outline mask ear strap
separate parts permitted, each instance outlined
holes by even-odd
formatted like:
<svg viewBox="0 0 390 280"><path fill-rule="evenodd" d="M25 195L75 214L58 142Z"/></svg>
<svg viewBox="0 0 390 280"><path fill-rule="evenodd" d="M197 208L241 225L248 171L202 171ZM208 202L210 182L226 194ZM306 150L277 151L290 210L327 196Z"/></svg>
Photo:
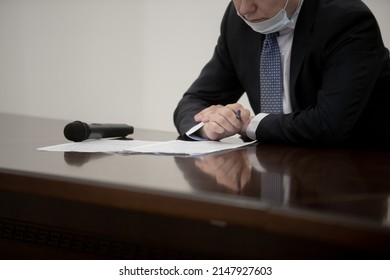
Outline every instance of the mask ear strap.
<svg viewBox="0 0 390 280"><path fill-rule="evenodd" d="M289 0L287 0L285 5L283 9L286 10L286 8L288 4Z"/></svg>

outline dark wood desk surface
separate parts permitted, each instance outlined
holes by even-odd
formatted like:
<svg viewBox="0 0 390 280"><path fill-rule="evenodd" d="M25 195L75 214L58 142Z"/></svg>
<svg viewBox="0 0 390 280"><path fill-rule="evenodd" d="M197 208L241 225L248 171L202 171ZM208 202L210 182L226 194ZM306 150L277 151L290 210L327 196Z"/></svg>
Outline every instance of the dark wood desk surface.
<svg viewBox="0 0 390 280"><path fill-rule="evenodd" d="M59 259L74 258L143 258L183 258L310 259L365 259L390 258L390 153L360 150L329 149L263 145L225 153L208 155L201 158L145 155L121 155L45 152L37 151L37 148L67 142L62 133L65 121L20 116L0 113L0 257L8 259L53 258ZM178 136L174 133L136 129L132 138L140 140L172 140Z"/></svg>

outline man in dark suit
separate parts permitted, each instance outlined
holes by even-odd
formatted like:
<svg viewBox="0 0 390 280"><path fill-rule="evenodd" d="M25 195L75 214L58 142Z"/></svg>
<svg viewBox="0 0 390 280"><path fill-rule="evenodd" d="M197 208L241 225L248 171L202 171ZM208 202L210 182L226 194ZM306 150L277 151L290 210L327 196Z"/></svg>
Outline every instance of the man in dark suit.
<svg viewBox="0 0 390 280"><path fill-rule="evenodd" d="M174 122L181 135L217 140L239 133L243 136L263 142L312 145L363 145L390 147L390 62L388 50L384 47L379 28L373 14L360 0L234 0L229 5L222 20L220 36L212 58L178 104L174 114ZM262 111L262 96L260 66L263 44L266 34L276 34L279 49L282 73L282 112L272 112ZM255 116L251 116L250 111L237 102L245 91Z"/></svg>

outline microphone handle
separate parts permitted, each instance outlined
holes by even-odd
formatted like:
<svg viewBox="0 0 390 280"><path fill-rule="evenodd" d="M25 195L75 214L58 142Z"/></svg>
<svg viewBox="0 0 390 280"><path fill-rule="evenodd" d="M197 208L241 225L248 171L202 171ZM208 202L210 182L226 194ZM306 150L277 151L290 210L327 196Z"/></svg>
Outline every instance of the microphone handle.
<svg viewBox="0 0 390 280"><path fill-rule="evenodd" d="M134 128L133 127L126 124L99 124L93 123L88 125L90 132L88 139L95 139L113 137L124 137L134 132Z"/></svg>

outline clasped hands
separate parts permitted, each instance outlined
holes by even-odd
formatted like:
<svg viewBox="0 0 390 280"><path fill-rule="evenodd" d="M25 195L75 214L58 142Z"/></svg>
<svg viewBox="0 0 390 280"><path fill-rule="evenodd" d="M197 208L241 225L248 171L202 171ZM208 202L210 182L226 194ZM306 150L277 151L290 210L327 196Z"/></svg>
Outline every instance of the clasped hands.
<svg viewBox="0 0 390 280"><path fill-rule="evenodd" d="M220 105L214 105L207 108L203 110L193 117L196 122L203 122L204 124L200 131L201 136L208 139L213 140L218 140L237 134L237 133L246 138L246 130L252 118L249 110L245 108L239 103L235 103L224 106ZM238 119L236 113L239 109L240 113L240 117Z"/></svg>

